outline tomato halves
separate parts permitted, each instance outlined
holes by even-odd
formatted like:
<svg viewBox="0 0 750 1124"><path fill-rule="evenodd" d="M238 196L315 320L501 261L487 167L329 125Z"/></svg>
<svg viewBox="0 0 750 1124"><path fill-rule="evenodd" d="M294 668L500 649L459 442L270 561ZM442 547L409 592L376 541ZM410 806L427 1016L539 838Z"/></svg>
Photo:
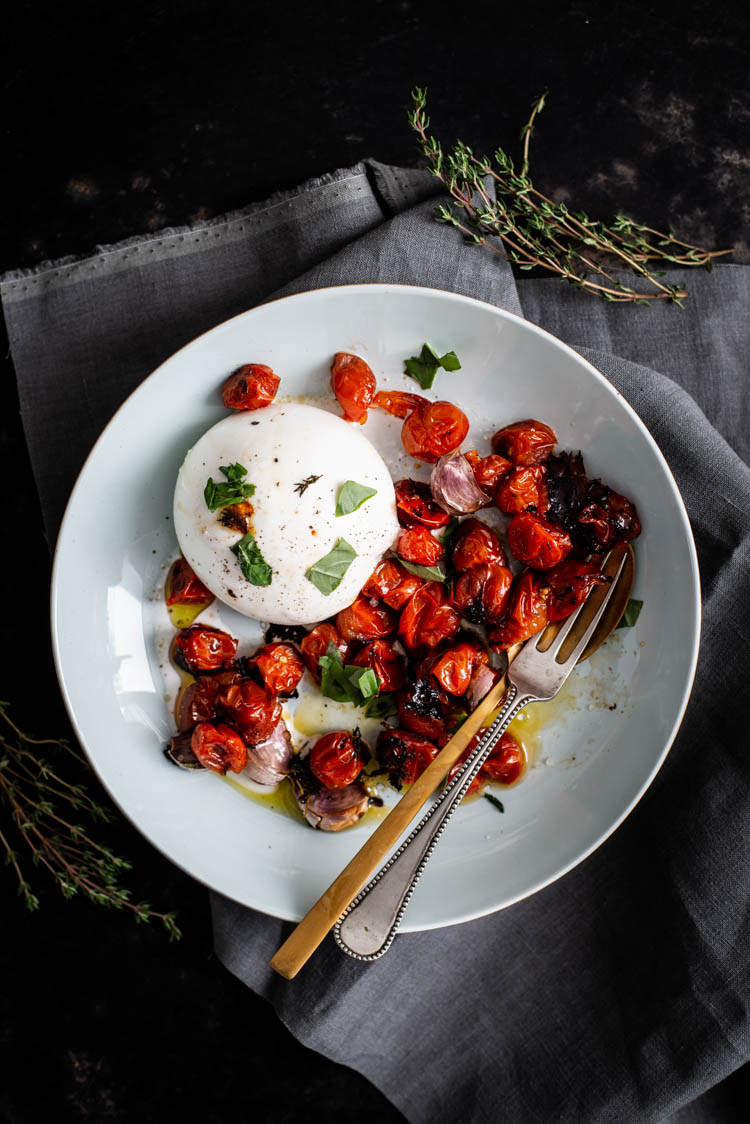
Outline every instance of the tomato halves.
<svg viewBox="0 0 750 1124"><path fill-rule="evenodd" d="M436 462L440 457L458 448L466 436L469 426L467 417L458 407L447 401L425 402L417 406L405 420L402 429L402 441L407 453L417 459L432 463Z"/></svg>
<svg viewBox="0 0 750 1124"><path fill-rule="evenodd" d="M402 479L395 484L396 505L399 521L402 525L411 526L416 522L433 529L445 526L450 520L450 515L435 502L428 484L408 479Z"/></svg>
<svg viewBox="0 0 750 1124"><path fill-rule="evenodd" d="M312 774L328 789L343 789L356 780L362 769L366 759L365 749L357 731L353 733L346 731L334 731L319 738L310 752L308 760Z"/></svg>
<svg viewBox="0 0 750 1124"><path fill-rule="evenodd" d="M376 390L376 380L371 368L362 358L350 353L341 352L335 354L331 368L331 387L348 420L361 423L366 421L368 408L371 404Z"/></svg>
<svg viewBox="0 0 750 1124"><path fill-rule="evenodd" d="M227 633L214 627L195 624L178 632L173 640L173 655L176 663L188 671L194 673L219 669L229 663L235 656L238 642Z"/></svg>
<svg viewBox="0 0 750 1124"><path fill-rule="evenodd" d="M201 722L196 725L191 738L191 748L196 757L205 768L223 775L229 770L236 773L240 773L247 763L247 748L241 736L227 725L220 723L216 725L210 722Z"/></svg>
<svg viewBox="0 0 750 1124"><path fill-rule="evenodd" d="M222 387L222 401L227 408L242 411L263 408L272 402L277 392L280 380L270 367L260 364L245 364L227 378Z"/></svg>

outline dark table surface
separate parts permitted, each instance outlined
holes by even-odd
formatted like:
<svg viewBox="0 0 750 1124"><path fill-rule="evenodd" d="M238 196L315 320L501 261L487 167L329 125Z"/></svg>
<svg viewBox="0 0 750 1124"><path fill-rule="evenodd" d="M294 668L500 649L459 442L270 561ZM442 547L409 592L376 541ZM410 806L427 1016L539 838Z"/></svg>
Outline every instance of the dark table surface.
<svg viewBox="0 0 750 1124"><path fill-rule="evenodd" d="M599 0L474 7L403 2L362 4L159 3L41 5L17 2L2 45L5 107L0 270L24 267L145 232L217 215L368 155L393 163L417 163L405 116L410 87L428 85L434 126L446 141L459 136L480 148L514 144L533 98L547 88L551 96L534 138L533 167L546 192L602 217L621 210L701 244L738 247L735 260L748 261L750 118L748 15L740 2L603 4ZM131 882L135 896L178 911L184 939L171 946L160 931L79 901L64 902L39 871L34 874L42 909L27 916L9 871L0 872L2 944L0 1119L9 1121L213 1121L233 1115L282 1124L311 1119L391 1123L403 1118L364 1078L305 1049L288 1034L269 1007L226 973L213 954L206 893L121 821L111 832L112 843L135 862ZM50 563L18 412L12 365L6 354L0 390L6 536L0 558L3 591L3 696L17 722L38 737L68 732L48 645L47 598ZM721 1099L726 1121L748 1082L740 1075Z"/></svg>

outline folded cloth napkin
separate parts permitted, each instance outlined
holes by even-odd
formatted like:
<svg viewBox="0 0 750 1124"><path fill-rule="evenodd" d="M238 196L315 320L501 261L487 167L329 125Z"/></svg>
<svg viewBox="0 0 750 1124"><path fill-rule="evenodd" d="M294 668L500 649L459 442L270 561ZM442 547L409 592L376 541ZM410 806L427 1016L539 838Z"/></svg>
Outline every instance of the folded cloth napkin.
<svg viewBox="0 0 750 1124"><path fill-rule="evenodd" d="M434 185L425 174L367 162L218 221L99 250L94 256L4 277L2 293L26 431L51 545L76 472L101 429L123 398L163 359L203 330L269 297L327 285L371 281L413 283L464 293L527 316L580 349L631 402L658 441L676 477L690 514L700 556L705 611L701 658L691 705L667 762L638 808L604 846L555 885L502 912L458 927L398 937L386 958L365 965L346 959L328 940L293 983L272 974L266 963L291 927L212 894L216 951L228 969L271 1002L284 1022L305 1044L368 1076L412 1121L601 1122L719 1120L718 1084L750 1058L750 774L744 706L750 659L747 606L750 601L750 379L750 269L720 265L713 276L690 275L691 298L686 308L603 305L554 281L515 280L507 266L432 221Z"/></svg>

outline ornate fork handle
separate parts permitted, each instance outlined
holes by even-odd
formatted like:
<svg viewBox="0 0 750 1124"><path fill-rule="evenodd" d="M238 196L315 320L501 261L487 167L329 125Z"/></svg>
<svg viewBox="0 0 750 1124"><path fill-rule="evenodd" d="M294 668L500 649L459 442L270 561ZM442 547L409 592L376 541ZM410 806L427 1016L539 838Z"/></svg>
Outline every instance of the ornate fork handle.
<svg viewBox="0 0 750 1124"><path fill-rule="evenodd" d="M356 897L334 927L334 938L341 949L350 956L361 961L372 961L384 954L392 942L418 880L445 826L490 753L517 713L536 697L526 694L519 698L516 686L510 683L498 715L479 743L430 809L389 860Z"/></svg>

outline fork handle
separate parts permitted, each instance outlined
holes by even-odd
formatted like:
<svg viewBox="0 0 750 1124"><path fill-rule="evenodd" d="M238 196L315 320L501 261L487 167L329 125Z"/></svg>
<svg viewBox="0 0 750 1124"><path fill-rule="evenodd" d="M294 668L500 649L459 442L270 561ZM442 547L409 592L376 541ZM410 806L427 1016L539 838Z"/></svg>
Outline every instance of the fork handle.
<svg viewBox="0 0 750 1124"><path fill-rule="evenodd" d="M501 710L481 741L467 758L461 768L417 826L383 867L360 892L334 927L334 937L338 945L347 955L362 961L374 961L388 950L417 883L445 826L495 745L517 713L534 698L528 695L517 698L517 688L511 684L505 697Z"/></svg>

